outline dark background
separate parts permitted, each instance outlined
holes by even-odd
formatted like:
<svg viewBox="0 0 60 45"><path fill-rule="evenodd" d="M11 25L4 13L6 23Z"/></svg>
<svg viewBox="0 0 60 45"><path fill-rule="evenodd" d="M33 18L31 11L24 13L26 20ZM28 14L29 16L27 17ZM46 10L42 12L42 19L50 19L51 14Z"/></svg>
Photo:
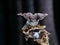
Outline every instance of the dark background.
<svg viewBox="0 0 60 45"><path fill-rule="evenodd" d="M26 45L26 42L24 38L22 37L24 37L21 31L21 29L25 23L26 20L22 17L21 16L17 16L17 13L23 12L21 13L28 12L33 12L31 13L40 12L45 13L45 12L49 14L48 18L47 16L46 19L44 21L43 20L41 24L46 24L47 26L47 30L52 33L50 37L50 45L58 45L59 40L60 42L60 36L59 38L60 34L59 36L60 33L59 28L60 30L59 25L59 10L58 12L59 8L58 9L59 5L58 0L52 0L54 1L50 0L28 0L30 1L26 0L7 0L9 1L5 0L6 1L1 0L0 3L0 45ZM28 44L32 45L36 45L36 43L31 40L30 41L29 39Z"/></svg>

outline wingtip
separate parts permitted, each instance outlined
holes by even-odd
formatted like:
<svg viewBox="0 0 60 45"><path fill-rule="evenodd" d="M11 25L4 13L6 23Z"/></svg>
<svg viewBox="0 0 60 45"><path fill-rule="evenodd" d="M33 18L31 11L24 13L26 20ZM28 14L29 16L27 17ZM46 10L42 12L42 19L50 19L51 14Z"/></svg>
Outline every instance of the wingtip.
<svg viewBox="0 0 60 45"><path fill-rule="evenodd" d="M46 16L48 16L48 13L45 13Z"/></svg>
<svg viewBox="0 0 60 45"><path fill-rule="evenodd" d="M18 13L17 15L22 15L22 13Z"/></svg>

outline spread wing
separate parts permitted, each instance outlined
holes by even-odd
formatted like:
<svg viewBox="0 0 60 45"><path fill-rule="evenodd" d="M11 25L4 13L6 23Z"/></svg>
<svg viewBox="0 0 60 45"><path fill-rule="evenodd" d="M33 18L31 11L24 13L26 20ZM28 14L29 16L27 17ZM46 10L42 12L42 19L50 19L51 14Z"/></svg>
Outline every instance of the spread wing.
<svg viewBox="0 0 60 45"><path fill-rule="evenodd" d="M48 14L46 13L42 14L44 13L36 13L33 15L37 15L39 18L39 20L43 20Z"/></svg>
<svg viewBox="0 0 60 45"><path fill-rule="evenodd" d="M29 19L30 15L29 15L26 13L18 13L17 15L23 16L25 19Z"/></svg>
<svg viewBox="0 0 60 45"><path fill-rule="evenodd" d="M29 19L34 20L32 19L37 19L38 16L39 18L39 20L43 20L48 14L46 13L42 14L44 13L37 13L33 14L29 12L30 13L22 13L24 14L20 13L16 14L24 17L24 18L28 20Z"/></svg>
<svg viewBox="0 0 60 45"><path fill-rule="evenodd" d="M35 19L36 19L37 15L33 15L32 13L22 13L24 14L21 13L16 14L24 17L24 18L28 20L28 19L32 19L30 20Z"/></svg>

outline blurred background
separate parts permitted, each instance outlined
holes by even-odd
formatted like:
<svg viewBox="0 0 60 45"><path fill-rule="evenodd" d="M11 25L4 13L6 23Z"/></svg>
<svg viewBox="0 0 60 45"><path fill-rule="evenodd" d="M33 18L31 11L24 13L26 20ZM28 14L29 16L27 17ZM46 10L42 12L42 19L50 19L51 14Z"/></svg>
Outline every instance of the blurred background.
<svg viewBox="0 0 60 45"><path fill-rule="evenodd" d="M48 37L50 37L50 45L59 45L59 41L60 41L59 37L60 39L59 35L60 37L59 32L60 34L59 29L59 14L58 9L59 11L58 5L59 5L57 0L4 0L6 1L1 0L0 3L0 45L40 45L38 44L31 39L30 38L28 42L25 41L24 36L21 31L21 29L24 25L26 21L23 17L19 16L17 16L17 13L22 13L27 12L36 13L40 12L41 13L48 13L49 14L44 20L40 21L41 25L46 25L47 26L46 30L50 32L52 34Z"/></svg>

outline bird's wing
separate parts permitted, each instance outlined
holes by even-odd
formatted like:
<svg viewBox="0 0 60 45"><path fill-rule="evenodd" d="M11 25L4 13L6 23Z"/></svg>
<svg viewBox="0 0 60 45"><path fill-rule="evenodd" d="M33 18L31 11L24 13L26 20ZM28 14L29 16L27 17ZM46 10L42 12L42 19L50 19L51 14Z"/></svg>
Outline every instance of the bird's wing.
<svg viewBox="0 0 60 45"><path fill-rule="evenodd" d="M37 15L41 21L42 20L49 14L46 13L42 14L44 13L37 13Z"/></svg>
<svg viewBox="0 0 60 45"><path fill-rule="evenodd" d="M28 20L29 19L36 19L37 17L38 16L40 20L44 19L48 14L46 13L42 14L44 13L34 13L36 14L28 13L22 13L24 14L21 13L16 14L24 17L24 18Z"/></svg>
<svg viewBox="0 0 60 45"><path fill-rule="evenodd" d="M24 14L21 13L16 14L24 17L24 18L28 20L30 16L28 13L22 13Z"/></svg>
<svg viewBox="0 0 60 45"><path fill-rule="evenodd" d="M21 13L16 14L22 16L24 15Z"/></svg>

